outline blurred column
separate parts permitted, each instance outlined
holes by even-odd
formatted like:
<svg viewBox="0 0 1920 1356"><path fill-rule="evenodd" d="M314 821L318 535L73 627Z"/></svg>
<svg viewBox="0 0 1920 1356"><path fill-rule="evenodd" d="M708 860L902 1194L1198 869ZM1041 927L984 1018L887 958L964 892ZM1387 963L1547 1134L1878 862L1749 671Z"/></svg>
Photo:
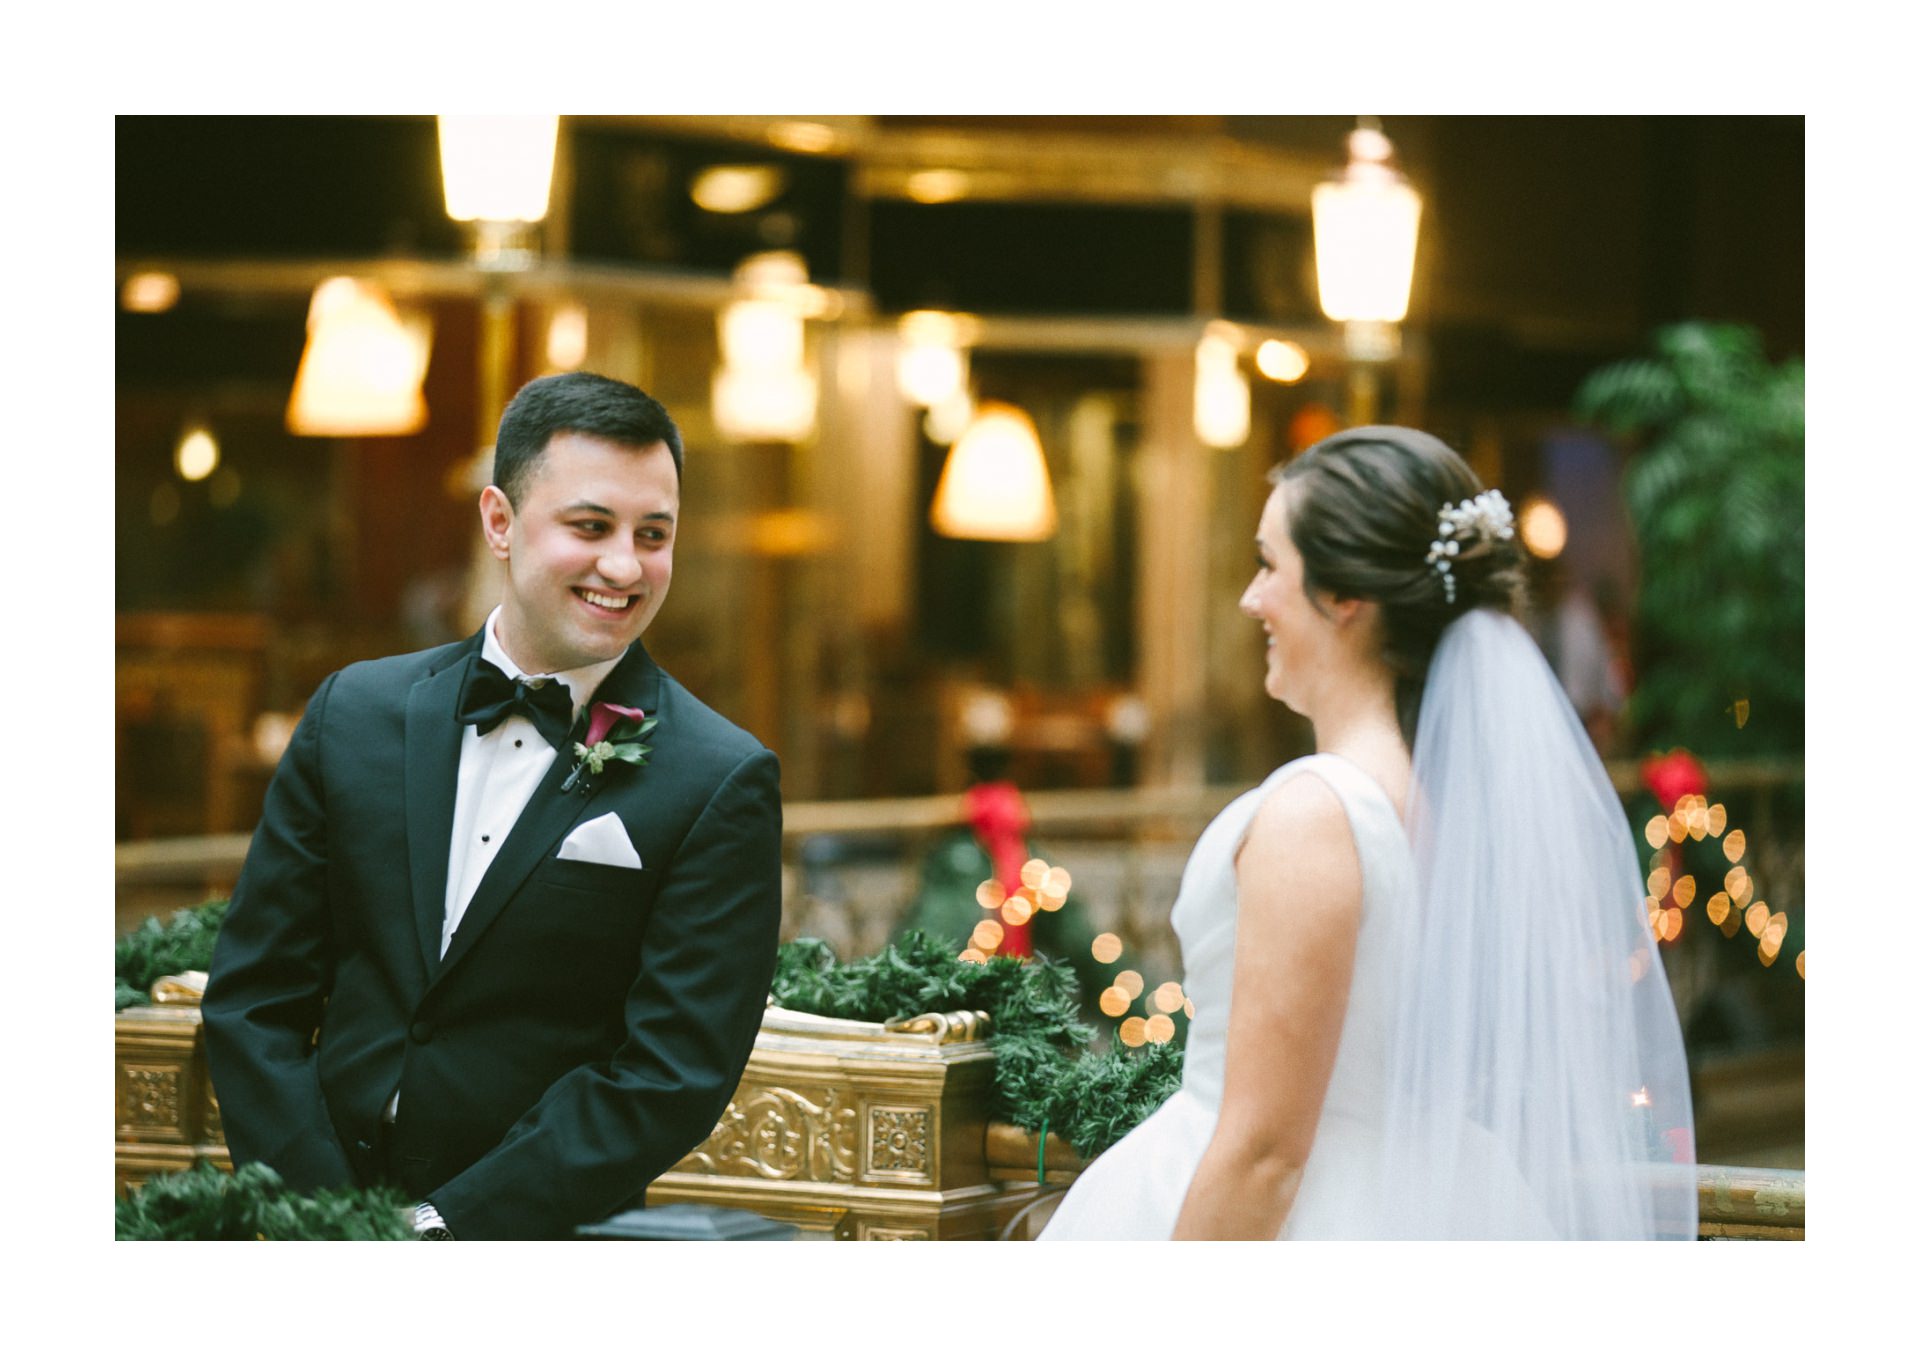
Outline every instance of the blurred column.
<svg viewBox="0 0 1920 1356"><path fill-rule="evenodd" d="M1206 525L1213 461L1196 436L1193 422L1195 367L1190 349L1150 354L1143 361L1143 411L1138 494L1138 662L1140 691L1153 716L1153 731L1143 751L1141 782L1148 786L1198 786L1205 781L1204 722L1208 545Z"/></svg>

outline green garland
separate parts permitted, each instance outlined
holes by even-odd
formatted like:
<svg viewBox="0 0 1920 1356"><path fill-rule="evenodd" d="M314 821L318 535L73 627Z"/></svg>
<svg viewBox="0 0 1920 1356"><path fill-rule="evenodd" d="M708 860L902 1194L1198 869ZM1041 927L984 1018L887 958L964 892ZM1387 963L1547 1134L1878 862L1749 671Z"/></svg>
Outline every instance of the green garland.
<svg viewBox="0 0 1920 1356"><path fill-rule="evenodd" d="M411 1203L394 1188L321 1190L307 1197L288 1190L274 1171L263 1164L249 1164L230 1174L202 1159L192 1170L157 1175L115 1205L116 1239L136 1241L169 1240L322 1240L397 1241L411 1239Z"/></svg>
<svg viewBox="0 0 1920 1356"><path fill-rule="evenodd" d="M116 942L116 1012L129 1006L149 1003L148 989L159 978L192 970L206 971L210 967L216 936L228 908L228 900L218 899L193 908L176 911L165 925L152 917Z"/></svg>
<svg viewBox="0 0 1920 1356"><path fill-rule="evenodd" d="M784 1008L826 1016L877 1022L932 1012L984 1009L993 1019L988 1042L995 1053L993 1116L1037 1133L1044 1129L1061 1136L1086 1158L1103 1151L1152 1113L1180 1085L1184 1051L1172 1043L1086 1055L1094 1029L1079 1018L1079 984L1065 962L1041 957L1028 962L997 956L982 964L960 960L949 948L919 932L909 932L879 954L840 964L826 943L805 937L781 946L772 988L774 1001Z"/></svg>

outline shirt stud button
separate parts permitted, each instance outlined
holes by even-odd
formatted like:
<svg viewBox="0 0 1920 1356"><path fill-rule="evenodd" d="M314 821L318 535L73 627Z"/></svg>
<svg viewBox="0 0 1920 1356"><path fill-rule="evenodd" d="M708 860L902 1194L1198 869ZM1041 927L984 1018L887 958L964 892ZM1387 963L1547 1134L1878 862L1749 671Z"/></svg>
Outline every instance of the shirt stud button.
<svg viewBox="0 0 1920 1356"><path fill-rule="evenodd" d="M484 834L481 836L481 840L484 844L490 842L490 835Z"/></svg>

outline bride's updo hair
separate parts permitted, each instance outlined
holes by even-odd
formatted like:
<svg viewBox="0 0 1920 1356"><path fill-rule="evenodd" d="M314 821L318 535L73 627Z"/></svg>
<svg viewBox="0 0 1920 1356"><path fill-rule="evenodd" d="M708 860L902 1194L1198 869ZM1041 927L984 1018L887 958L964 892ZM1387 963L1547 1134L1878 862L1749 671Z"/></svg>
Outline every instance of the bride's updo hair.
<svg viewBox="0 0 1920 1356"><path fill-rule="evenodd" d="M1309 602L1317 591L1378 603L1383 658L1395 681L1396 709L1402 736L1412 748L1428 665L1444 628L1456 617L1476 607L1517 613L1523 597L1523 566L1517 542L1482 532L1459 535L1460 553L1450 559L1455 594L1450 601L1441 573L1426 559L1439 533L1441 508L1465 504L1486 488L1458 453L1430 434L1402 426L1364 426L1333 434L1269 474L1272 483L1286 486L1290 536L1302 559Z"/></svg>

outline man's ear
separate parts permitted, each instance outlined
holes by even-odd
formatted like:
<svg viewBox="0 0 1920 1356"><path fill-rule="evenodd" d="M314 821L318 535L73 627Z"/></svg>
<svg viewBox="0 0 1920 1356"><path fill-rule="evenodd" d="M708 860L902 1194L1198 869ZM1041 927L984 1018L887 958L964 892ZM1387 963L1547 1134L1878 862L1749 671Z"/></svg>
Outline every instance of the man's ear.
<svg viewBox="0 0 1920 1356"><path fill-rule="evenodd" d="M511 530L514 517L513 505L497 486L489 485L481 493L479 505L482 528L491 554L502 562L509 559Z"/></svg>

